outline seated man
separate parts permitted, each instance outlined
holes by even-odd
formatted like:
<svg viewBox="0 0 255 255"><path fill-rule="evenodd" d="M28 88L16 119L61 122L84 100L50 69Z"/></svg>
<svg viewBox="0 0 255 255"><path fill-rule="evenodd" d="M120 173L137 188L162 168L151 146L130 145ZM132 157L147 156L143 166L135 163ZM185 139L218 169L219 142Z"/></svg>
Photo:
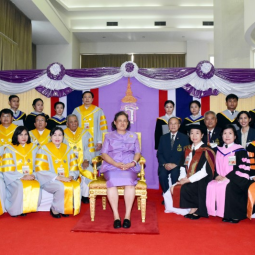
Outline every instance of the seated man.
<svg viewBox="0 0 255 255"><path fill-rule="evenodd" d="M2 156L4 152L4 149L6 145L11 144L12 138L12 137L17 126L12 123L13 119L13 112L9 109L3 109L0 113L0 119L1 123L0 128L0 162L2 162ZM5 182L4 182L2 170L0 168L0 215L4 213L5 209L4 207L5 195L6 195L5 190Z"/></svg>
<svg viewBox="0 0 255 255"><path fill-rule="evenodd" d="M237 130L239 129L237 120L236 118L239 112L237 111L236 110L236 109L238 105L238 97L234 94L229 94L226 98L226 103L227 109L224 111L217 114L217 126L222 129L223 128L228 124L233 124Z"/></svg>
<svg viewBox="0 0 255 255"><path fill-rule="evenodd" d="M94 143L93 139L89 132L85 129L80 128L77 116L73 114L67 115L67 127L64 131L65 136L64 139L64 143L70 146L76 155L78 159L78 165L80 173L82 174L81 179L81 185L82 203L89 203L89 190L88 185L91 180L93 180L93 169L91 165L92 158L95 156L95 152Z"/></svg>
<svg viewBox="0 0 255 255"><path fill-rule="evenodd" d="M204 135L202 140L204 144L206 144L211 147L211 148L216 150L216 147L219 145L220 139L221 128L220 128L216 126L217 122L217 118L215 112L211 111L207 111L204 116L204 120L207 130L207 131L206 135Z"/></svg>
<svg viewBox="0 0 255 255"><path fill-rule="evenodd" d="M18 126L23 126L26 118L26 114L18 109L19 107L20 100L18 96L16 95L12 95L9 97L9 101L10 109L13 113L13 124L14 124Z"/></svg>
<svg viewBox="0 0 255 255"><path fill-rule="evenodd" d="M31 138L31 142L40 146L44 145L50 142L50 130L46 129L47 123L46 117L43 115L40 114L35 117L35 124L34 122L35 129L34 129L28 132Z"/></svg>
<svg viewBox="0 0 255 255"><path fill-rule="evenodd" d="M189 145L189 140L188 136L179 132L178 131L180 127L180 121L177 117L173 117L169 119L168 124L170 131L170 133L161 136L157 153L157 156L159 164L158 172L159 176L159 181L161 186L163 190L165 203L166 203L165 194L168 192L170 196L169 187L169 183L168 178L170 174L171 181L172 185L178 181L180 170L178 166L182 157L185 146ZM167 210L170 205L165 204Z"/></svg>

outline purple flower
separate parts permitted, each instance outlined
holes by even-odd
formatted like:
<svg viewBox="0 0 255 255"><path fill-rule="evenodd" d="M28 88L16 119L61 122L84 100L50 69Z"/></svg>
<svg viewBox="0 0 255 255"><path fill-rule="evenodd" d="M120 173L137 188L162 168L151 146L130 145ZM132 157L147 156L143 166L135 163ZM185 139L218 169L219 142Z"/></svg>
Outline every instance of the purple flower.
<svg viewBox="0 0 255 255"><path fill-rule="evenodd" d="M131 73L134 69L134 64L129 62L125 65L126 72L127 72Z"/></svg>

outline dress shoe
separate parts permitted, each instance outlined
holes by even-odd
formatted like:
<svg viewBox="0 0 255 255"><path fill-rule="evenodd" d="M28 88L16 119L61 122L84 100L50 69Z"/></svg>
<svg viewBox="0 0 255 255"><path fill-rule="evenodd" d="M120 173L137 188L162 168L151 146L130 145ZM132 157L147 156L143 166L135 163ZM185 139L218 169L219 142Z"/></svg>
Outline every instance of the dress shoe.
<svg viewBox="0 0 255 255"><path fill-rule="evenodd" d="M82 195L82 203L87 204L89 204L89 198L87 197L83 197Z"/></svg>
<svg viewBox="0 0 255 255"><path fill-rule="evenodd" d="M22 214L19 215L21 216L26 216L27 214L26 213L22 213Z"/></svg>
<svg viewBox="0 0 255 255"><path fill-rule="evenodd" d="M122 227L125 228L130 228L131 226L131 221L127 219L124 219Z"/></svg>
<svg viewBox="0 0 255 255"><path fill-rule="evenodd" d="M52 217L57 218L61 218L61 215L59 214L54 214L51 208L50 209L50 213Z"/></svg>
<svg viewBox="0 0 255 255"><path fill-rule="evenodd" d="M161 203L163 205L165 205L164 199Z"/></svg>
<svg viewBox="0 0 255 255"><path fill-rule="evenodd" d="M229 222L230 220L226 218L223 218L222 221L225 222Z"/></svg>
<svg viewBox="0 0 255 255"><path fill-rule="evenodd" d="M114 222L113 227L116 229L121 228L121 223L120 219L116 219Z"/></svg>
<svg viewBox="0 0 255 255"><path fill-rule="evenodd" d="M62 217L69 217L69 215L67 214L61 214Z"/></svg>
<svg viewBox="0 0 255 255"><path fill-rule="evenodd" d="M236 219L230 219L229 222L231 223L235 223L233 224L239 223L240 220Z"/></svg>
<svg viewBox="0 0 255 255"><path fill-rule="evenodd" d="M191 215L190 219L195 220L199 219L201 217L199 215L191 214Z"/></svg>
<svg viewBox="0 0 255 255"><path fill-rule="evenodd" d="M191 214L187 214L183 216L186 218L189 218L193 215Z"/></svg>

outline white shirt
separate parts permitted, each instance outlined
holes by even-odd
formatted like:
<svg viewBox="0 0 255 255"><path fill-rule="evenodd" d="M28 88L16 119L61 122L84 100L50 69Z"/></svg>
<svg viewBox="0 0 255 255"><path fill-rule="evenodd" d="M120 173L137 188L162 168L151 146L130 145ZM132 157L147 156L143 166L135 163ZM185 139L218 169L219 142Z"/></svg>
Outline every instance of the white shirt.
<svg viewBox="0 0 255 255"><path fill-rule="evenodd" d="M175 142L176 137L178 132L174 133L171 132L171 140L173 135L174 135L173 141L174 140Z"/></svg>
<svg viewBox="0 0 255 255"><path fill-rule="evenodd" d="M231 115L232 115L232 112L229 110L228 110ZM233 116L236 112L236 110L232 111L234 112Z"/></svg>
<svg viewBox="0 0 255 255"><path fill-rule="evenodd" d="M242 143L242 145L245 149L247 145L247 140L249 129L248 127L248 130L244 133L241 128Z"/></svg>
<svg viewBox="0 0 255 255"><path fill-rule="evenodd" d="M193 183L200 180L208 175L206 171L206 161L201 170L197 171L196 173L189 177L190 182ZM181 167L180 170L180 175L178 179L179 181L187 176L185 167ZM199 143L195 147L193 143L191 149L193 150L194 149L196 150L201 147L204 143L202 141ZM188 168L190 164L192 159L192 151L191 151L189 155L189 159L188 166Z"/></svg>
<svg viewBox="0 0 255 255"><path fill-rule="evenodd" d="M227 144L224 143L223 147L225 147L225 145L229 146L227 147L229 148L235 144L233 143L227 145Z"/></svg>
<svg viewBox="0 0 255 255"><path fill-rule="evenodd" d="M45 129L41 131L38 130L39 134L42 135Z"/></svg>
<svg viewBox="0 0 255 255"><path fill-rule="evenodd" d="M165 116L167 119L168 120L173 117L175 117L172 113L172 115L165 114Z"/></svg>

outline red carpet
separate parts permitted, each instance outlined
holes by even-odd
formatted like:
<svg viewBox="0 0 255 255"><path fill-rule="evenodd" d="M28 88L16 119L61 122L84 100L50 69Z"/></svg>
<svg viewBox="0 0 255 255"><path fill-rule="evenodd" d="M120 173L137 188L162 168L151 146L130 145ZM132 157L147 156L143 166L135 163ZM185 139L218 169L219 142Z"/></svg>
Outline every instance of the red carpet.
<svg viewBox="0 0 255 255"><path fill-rule="evenodd" d="M108 202L105 210L103 210L102 205L102 201L100 197L97 199L96 210L96 216L94 222L90 221L90 210L88 209L85 213L81 219L75 226L71 231L80 232L98 232L102 233L129 234L159 234L156 206L154 202L150 201L147 201L147 205L146 222L144 223L141 222L141 212L137 208L137 204L135 201L132 211L131 228L127 229L122 228L118 229L113 229L113 216L111 208ZM125 214L125 208L124 199L122 198L119 202L119 211L122 221Z"/></svg>
<svg viewBox="0 0 255 255"><path fill-rule="evenodd" d="M164 207L161 205L162 197L160 190L148 190L148 201L155 201L160 235L136 235L99 233L73 232L70 231L81 218L89 207L89 205L82 205L81 213L77 216L68 218L54 219L48 213L44 212L30 214L25 217L12 218L7 214L0 216L0 255L35 255L53 255L67 255L71 254L76 255L89 253L95 255L100 255L104 254L109 255L121 254L144 255L164 255L175 254L179 255L196 254L207 255L215 254L219 255L223 254L240 255L253 254L255 241L255 220L245 220L236 225L221 222L221 219L212 217L208 219L201 219L196 221L192 221L181 216L170 214L165 214L163 211Z"/></svg>

